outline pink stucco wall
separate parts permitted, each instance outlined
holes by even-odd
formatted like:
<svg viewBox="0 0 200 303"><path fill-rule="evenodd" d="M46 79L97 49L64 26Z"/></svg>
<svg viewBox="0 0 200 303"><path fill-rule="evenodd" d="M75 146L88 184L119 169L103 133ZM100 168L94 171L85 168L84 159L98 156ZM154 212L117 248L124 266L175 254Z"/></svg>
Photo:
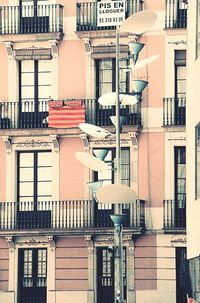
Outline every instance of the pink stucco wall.
<svg viewBox="0 0 200 303"><path fill-rule="evenodd" d="M0 43L0 67L1 65L0 72L0 101L3 101L8 99L8 57L4 45Z"/></svg>
<svg viewBox="0 0 200 303"><path fill-rule="evenodd" d="M162 207L164 198L164 160L164 133L142 133L139 138L139 195L140 199L144 199L145 201L149 201L152 207Z"/></svg>
<svg viewBox="0 0 200 303"><path fill-rule="evenodd" d="M0 291L4 291L8 290L9 271L9 254L8 245L6 242L5 238L1 237L0 238Z"/></svg>
<svg viewBox="0 0 200 303"><path fill-rule="evenodd" d="M83 43L81 40L71 40L69 41L64 41L60 43L59 48L59 98L85 98L85 93L86 87L85 82L86 72L85 51Z"/></svg>
<svg viewBox="0 0 200 303"><path fill-rule="evenodd" d="M56 242L56 290L88 290L88 268L87 270L88 262L88 253L87 244L83 237L79 237L75 238L58 238Z"/></svg>
<svg viewBox="0 0 200 303"><path fill-rule="evenodd" d="M157 243L156 236L154 235L147 235L145 236L137 239L135 243L135 289L138 290L144 290L157 289L157 246L156 248Z"/></svg>
<svg viewBox="0 0 200 303"><path fill-rule="evenodd" d="M77 15L76 14L76 5L77 1L75 0L65 1L67 0L59 0L59 1L57 0L57 4L58 3L64 6L64 18L65 16L69 17Z"/></svg>
<svg viewBox="0 0 200 303"><path fill-rule="evenodd" d="M144 3L144 9L146 10L161 11L165 10L165 1L155 0L145 0Z"/></svg>
<svg viewBox="0 0 200 303"><path fill-rule="evenodd" d="M1 165L0 174L0 201L5 201L6 195L6 173L5 175L6 169L6 153L4 144L2 140L0 138L0 161Z"/></svg>
<svg viewBox="0 0 200 303"><path fill-rule="evenodd" d="M84 199L84 190L86 179L85 175L85 171L89 171L75 158L75 153L79 151L83 151L82 143L80 138L62 138L60 141L60 200L77 199Z"/></svg>
<svg viewBox="0 0 200 303"><path fill-rule="evenodd" d="M148 69L145 67L139 70L137 79L147 80L149 83L147 87L144 91L143 96L142 107L162 107L162 105L164 94L164 58L165 54L163 48L163 44L165 43L164 36L145 36L139 41L145 44L145 45L140 54L138 61L156 55L161 55L158 59L148 65Z"/></svg>

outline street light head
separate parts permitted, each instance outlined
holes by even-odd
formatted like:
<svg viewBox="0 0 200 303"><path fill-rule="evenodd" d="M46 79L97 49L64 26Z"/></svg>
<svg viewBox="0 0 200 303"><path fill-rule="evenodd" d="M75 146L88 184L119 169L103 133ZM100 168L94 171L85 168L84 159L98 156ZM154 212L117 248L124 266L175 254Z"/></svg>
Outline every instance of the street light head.
<svg viewBox="0 0 200 303"><path fill-rule="evenodd" d="M100 203L104 204L108 203L113 204L134 203L137 198L137 196L134 190L128 186L120 184L112 184L108 185L105 185L100 188L97 192L96 194L97 200Z"/></svg>
<svg viewBox="0 0 200 303"><path fill-rule="evenodd" d="M134 41L132 41L128 43L129 45L129 51L132 57L134 65L137 61L139 56L140 51L141 51L145 44Z"/></svg>
<svg viewBox="0 0 200 303"><path fill-rule="evenodd" d="M76 159L82 164L92 170L97 171L104 171L109 169L109 166L105 163L99 159L94 156L90 155L89 153L83 152L76 152L75 155Z"/></svg>
<svg viewBox="0 0 200 303"><path fill-rule="evenodd" d="M80 129L89 135L93 137L100 138L106 138L112 135L111 133L104 129L100 127L87 123L80 123L79 126Z"/></svg>
<svg viewBox="0 0 200 303"><path fill-rule="evenodd" d="M119 124L120 128L124 125L126 121L126 117L124 116L120 116L119 119ZM110 116L110 118L114 126L116 127L116 116Z"/></svg>
<svg viewBox="0 0 200 303"><path fill-rule="evenodd" d="M132 90L133 90L135 94L141 94L144 89L145 89L148 84L148 81L142 80L133 80L132 83Z"/></svg>
<svg viewBox="0 0 200 303"><path fill-rule="evenodd" d="M91 189L93 194L94 198L96 198L96 193L99 188L101 188L101 187L103 183L103 181L96 181L94 182L87 182L88 187Z"/></svg>
<svg viewBox="0 0 200 303"><path fill-rule="evenodd" d="M94 149L93 152L95 156L99 159L103 161L107 155L109 151L109 149Z"/></svg>
<svg viewBox="0 0 200 303"><path fill-rule="evenodd" d="M116 105L116 92L111 92L113 93L108 93L101 96L98 100L99 104L101 104L103 106L111 106ZM124 106L127 105L135 105L138 101L137 97L134 95L123 94L119 94L119 97L120 105Z"/></svg>
<svg viewBox="0 0 200 303"><path fill-rule="evenodd" d="M120 28L120 32L124 32L131 33L138 35L140 35L147 31L147 30L151 28L151 27L155 22L157 18L157 14L153 11L147 10L143 10L145 11L141 11L130 16L121 24Z"/></svg>

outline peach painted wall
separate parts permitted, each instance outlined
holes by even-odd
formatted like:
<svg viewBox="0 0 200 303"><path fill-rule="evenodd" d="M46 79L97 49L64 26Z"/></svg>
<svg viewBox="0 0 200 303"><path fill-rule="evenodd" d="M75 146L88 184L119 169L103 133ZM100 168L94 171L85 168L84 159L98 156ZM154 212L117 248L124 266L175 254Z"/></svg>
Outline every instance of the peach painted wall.
<svg viewBox="0 0 200 303"><path fill-rule="evenodd" d="M163 103L164 91L164 61L165 53L163 47L165 43L165 36L146 36L139 40L145 45L141 52L139 56L139 60L137 61L156 55L160 55L160 57L152 63L148 65L148 69L146 68L140 69L138 73L138 79L140 78L149 82L148 86L144 91L143 96L142 107L162 107ZM148 92L148 98L146 97Z"/></svg>
<svg viewBox="0 0 200 303"><path fill-rule="evenodd" d="M157 289L157 260L156 262L157 254L157 246L156 235L148 235L137 239L135 243L135 289L138 290L144 290Z"/></svg>
<svg viewBox="0 0 200 303"><path fill-rule="evenodd" d="M8 245L5 239L1 237L0 238L0 291L4 291L8 290L8 286L9 272L9 254Z"/></svg>
<svg viewBox="0 0 200 303"><path fill-rule="evenodd" d="M151 207L163 207L164 191L164 155L165 151L164 146L164 133L142 133L139 137L139 195L140 199L143 199L150 202Z"/></svg>
<svg viewBox="0 0 200 303"><path fill-rule="evenodd" d="M79 151L83 151L82 143L80 138L61 138L60 141L60 200L75 199L73 200L80 199L84 199L84 195L85 179L85 170L89 170L83 166L75 157L75 153Z"/></svg>
<svg viewBox="0 0 200 303"><path fill-rule="evenodd" d="M165 9L165 1L163 0L145 0L144 3L144 9L147 10L162 11L166 10Z"/></svg>
<svg viewBox="0 0 200 303"><path fill-rule="evenodd" d="M6 168L6 153L4 144L2 140L0 138L0 161L1 165L0 174L0 201L5 201L6 197L6 174L5 176Z"/></svg>
<svg viewBox="0 0 200 303"><path fill-rule="evenodd" d="M8 99L8 58L4 45L0 43L0 67L1 65L0 72L0 101L3 101Z"/></svg>
<svg viewBox="0 0 200 303"><path fill-rule="evenodd" d="M57 3L63 5L64 7L64 17L68 16L66 17L76 16L76 3L79 1L73 0L57 0Z"/></svg>
<svg viewBox="0 0 200 303"><path fill-rule="evenodd" d="M85 239L80 237L81 238L63 238L57 239L56 244L56 290L88 290L88 263L87 265L88 259L88 252L87 245Z"/></svg>
<svg viewBox="0 0 200 303"><path fill-rule="evenodd" d="M59 46L59 98L85 98L86 84L85 85L86 68L85 55L85 51L82 40L75 40L67 41L69 40L61 42Z"/></svg>

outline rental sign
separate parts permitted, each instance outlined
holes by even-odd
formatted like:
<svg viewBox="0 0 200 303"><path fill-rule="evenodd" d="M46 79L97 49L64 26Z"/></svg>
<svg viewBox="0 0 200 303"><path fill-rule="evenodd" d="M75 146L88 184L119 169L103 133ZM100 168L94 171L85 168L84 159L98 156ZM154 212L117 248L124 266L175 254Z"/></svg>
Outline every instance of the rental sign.
<svg viewBox="0 0 200 303"><path fill-rule="evenodd" d="M125 0L121 0L123 1L107 1L97 2L97 25L98 27L107 26L114 26L118 24L121 24L125 19Z"/></svg>

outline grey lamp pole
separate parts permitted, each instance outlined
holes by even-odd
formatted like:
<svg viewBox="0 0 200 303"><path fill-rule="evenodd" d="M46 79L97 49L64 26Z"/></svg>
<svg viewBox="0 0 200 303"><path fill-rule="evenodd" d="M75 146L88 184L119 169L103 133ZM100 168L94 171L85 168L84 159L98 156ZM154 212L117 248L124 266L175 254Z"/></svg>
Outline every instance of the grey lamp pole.
<svg viewBox="0 0 200 303"><path fill-rule="evenodd" d="M122 226L123 222L122 207L120 204L115 204L115 214L111 218L114 223L114 254L115 276L115 302L119 303L123 303L124 296L123 291L123 256L122 233ZM115 114L116 124L115 123L116 131L116 157L115 161L116 175L116 183L121 185L121 159L120 136L120 110L119 87L119 24L116 27L116 110Z"/></svg>

